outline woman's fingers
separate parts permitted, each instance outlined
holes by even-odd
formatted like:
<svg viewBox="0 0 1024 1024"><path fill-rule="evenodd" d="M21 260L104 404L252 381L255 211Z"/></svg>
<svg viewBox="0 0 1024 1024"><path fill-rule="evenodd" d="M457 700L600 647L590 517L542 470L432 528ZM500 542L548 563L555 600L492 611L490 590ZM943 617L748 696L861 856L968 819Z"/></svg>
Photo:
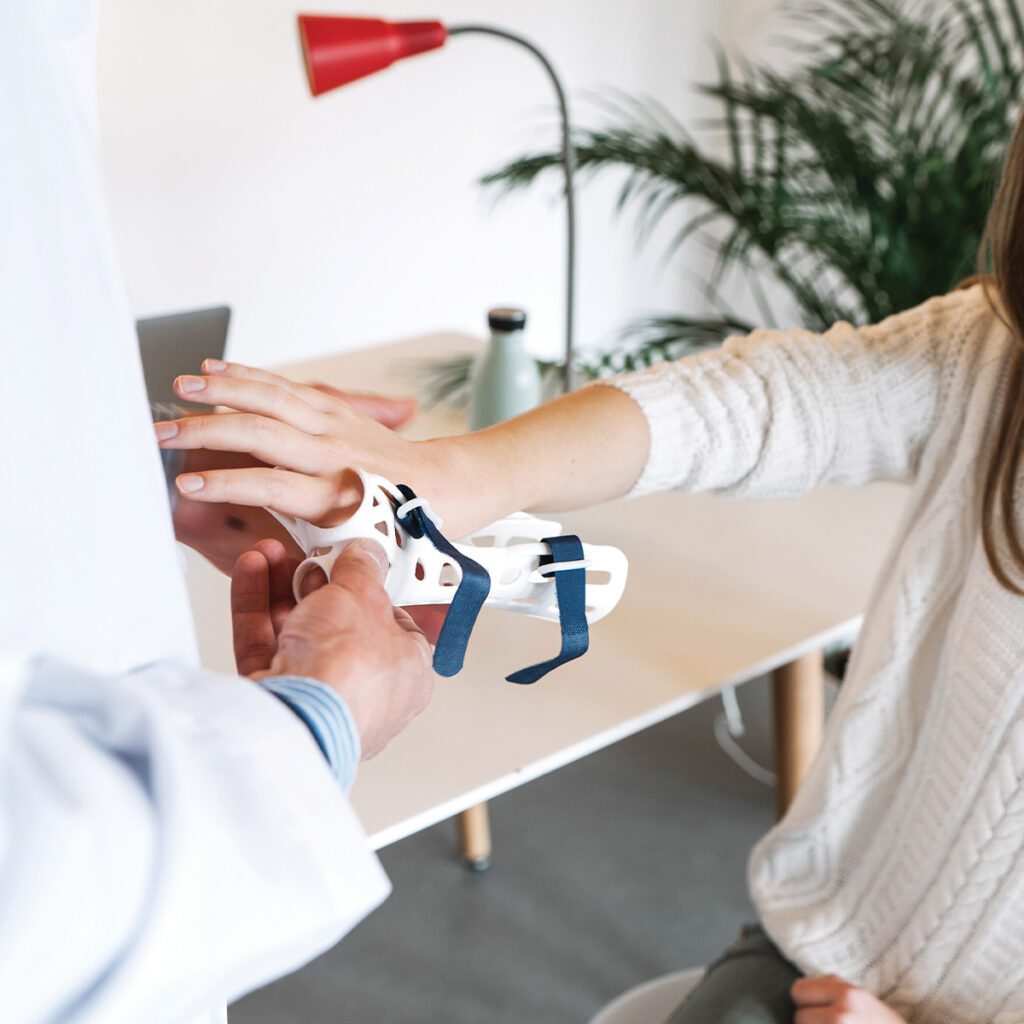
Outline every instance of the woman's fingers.
<svg viewBox="0 0 1024 1024"><path fill-rule="evenodd" d="M207 358L202 365L202 370L205 375L230 377L264 383L278 387L304 401L315 409L327 413L335 409L339 402L360 412L385 426L394 429L404 424L416 413L418 406L416 400L408 396L398 397L346 391L325 383L302 384L261 368Z"/></svg>
<svg viewBox="0 0 1024 1024"><path fill-rule="evenodd" d="M325 392L318 388L297 382L267 370L238 363L231 363L213 359L205 359L200 367L205 375L231 377L259 382L276 386L294 395L318 410L328 411L335 406L329 391Z"/></svg>
<svg viewBox="0 0 1024 1024"><path fill-rule="evenodd" d="M205 502L218 502L270 508L279 513L327 526L343 522L358 506L361 496L358 485L339 487L336 480L307 476L285 470L268 468L250 468L207 471L180 475L175 479L179 492L191 500Z"/></svg>
<svg viewBox="0 0 1024 1024"><path fill-rule="evenodd" d="M314 436L274 419L249 413L224 413L215 415L200 415L153 424L161 448L246 453L265 463L282 466L299 472L316 474L326 468L328 456L324 443Z"/></svg>
<svg viewBox="0 0 1024 1024"><path fill-rule="evenodd" d="M272 418L311 434L317 434L326 429L330 422L326 414L291 392L276 384L217 374L204 376L185 375L177 377L174 383L175 393L184 400L211 406L226 406L240 412L254 413Z"/></svg>
<svg viewBox="0 0 1024 1024"><path fill-rule="evenodd" d="M344 391L324 383L316 383L311 386L316 391L335 398L351 408L365 415L389 429L397 429L406 423L416 414L418 407L416 400L409 396L400 397Z"/></svg>

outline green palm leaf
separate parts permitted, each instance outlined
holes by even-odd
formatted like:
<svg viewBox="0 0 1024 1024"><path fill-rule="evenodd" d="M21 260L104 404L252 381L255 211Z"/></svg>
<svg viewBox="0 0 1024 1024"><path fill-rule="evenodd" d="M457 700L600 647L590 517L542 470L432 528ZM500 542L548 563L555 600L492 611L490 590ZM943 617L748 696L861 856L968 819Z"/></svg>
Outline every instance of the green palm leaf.
<svg viewBox="0 0 1024 1024"><path fill-rule="evenodd" d="M796 70L782 75L767 64L743 67L719 55L717 79L701 89L718 103L721 115L701 131L726 140L725 156L715 156L661 107L647 98L609 94L601 105L604 123L576 131L574 144L582 178L610 171L625 172L617 206L637 216L640 244L646 244L656 223L676 218L668 255L699 240L713 247L716 267L709 284L737 267L754 282L767 274L786 288L808 327L821 330L839 319L877 320L946 290L972 271L996 175L1024 92L1024 16L1016 0L956 0L948 5L925 0L794 0L790 41L805 57ZM617 350L594 358L582 369L593 374L629 369L718 341L745 326L727 312L704 321L678 316L649 317L628 327ZM559 153L548 151L524 155L482 179L487 186L509 192L527 187L559 166Z"/></svg>

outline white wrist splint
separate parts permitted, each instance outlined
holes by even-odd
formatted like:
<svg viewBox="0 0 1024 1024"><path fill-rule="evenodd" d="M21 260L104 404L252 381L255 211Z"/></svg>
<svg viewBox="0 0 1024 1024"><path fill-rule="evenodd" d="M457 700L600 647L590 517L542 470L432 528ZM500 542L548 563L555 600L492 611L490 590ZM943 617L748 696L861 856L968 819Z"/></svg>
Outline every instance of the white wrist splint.
<svg viewBox="0 0 1024 1024"><path fill-rule="evenodd" d="M408 528L417 511L439 531L441 524L424 498L405 499L403 490L382 477L359 470L364 495L358 509L345 523L327 529L273 512L307 556L294 575L295 596L300 597L302 584L310 572L321 570L329 576L334 562L347 543L356 539L370 539L382 545L391 564L384 586L394 606L451 605L463 580L463 569L452 553L445 553L428 535L415 536ZM455 553L478 564L490 579L485 604L502 609L556 622L561 620L556 582L559 572L585 571L585 611L587 623L597 622L614 608L624 592L629 566L624 553L613 547L582 544L582 559L551 563L551 549L544 539L560 535L561 524L520 512L492 524L451 545Z"/></svg>

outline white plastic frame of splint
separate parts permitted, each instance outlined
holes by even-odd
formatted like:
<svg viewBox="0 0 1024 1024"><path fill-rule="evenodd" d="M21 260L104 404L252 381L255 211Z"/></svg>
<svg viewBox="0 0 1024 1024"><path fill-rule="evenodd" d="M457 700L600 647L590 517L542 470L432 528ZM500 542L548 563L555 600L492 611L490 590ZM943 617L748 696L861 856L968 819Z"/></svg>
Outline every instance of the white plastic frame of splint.
<svg viewBox="0 0 1024 1024"><path fill-rule="evenodd" d="M307 574L320 568L327 576L345 544L354 539L371 539L382 545L391 564L384 586L394 606L440 605L451 603L462 576L458 564L434 547L428 537L414 538L397 522L396 510L407 504L397 488L383 477L358 470L364 490L360 508L343 524L325 529L300 520L273 513L307 555L296 571L293 584L297 598ZM560 565L539 566L541 557L551 554L541 538L561 535L561 524L518 512L452 544L483 567L490 575L491 585L487 605L552 621L560 621L554 576ZM584 563L563 563L561 568L586 568L586 610L588 622L597 622L614 608L624 592L628 571L627 557L615 547L584 544ZM423 510L441 528L426 501L422 502Z"/></svg>

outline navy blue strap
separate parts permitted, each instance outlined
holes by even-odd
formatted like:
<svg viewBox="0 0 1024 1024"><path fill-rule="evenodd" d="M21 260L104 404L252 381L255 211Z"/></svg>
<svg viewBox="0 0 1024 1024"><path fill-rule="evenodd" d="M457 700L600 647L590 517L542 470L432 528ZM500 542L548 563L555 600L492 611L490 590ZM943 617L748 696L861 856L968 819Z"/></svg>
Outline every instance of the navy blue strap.
<svg viewBox="0 0 1024 1024"><path fill-rule="evenodd" d="M441 533L428 515L420 507L399 518L398 522L411 536L418 539L426 536L437 550L455 562L461 569L462 577L437 639L433 660L434 669L439 675L447 677L454 676L462 669L467 646L479 613L490 591L490 576L483 567L456 549ZM408 502L417 496L408 486L399 484L398 489Z"/></svg>
<svg viewBox="0 0 1024 1024"><path fill-rule="evenodd" d="M558 603L562 643L558 656L508 676L507 681L519 684L533 684L554 669L585 654L589 646L589 631L586 616L586 576L584 567L559 571L555 573L556 594ZM543 556L540 561L540 571L544 566L559 562L581 561L584 557L583 547L579 538L573 534L560 537L544 538L543 542L549 546L551 554Z"/></svg>

